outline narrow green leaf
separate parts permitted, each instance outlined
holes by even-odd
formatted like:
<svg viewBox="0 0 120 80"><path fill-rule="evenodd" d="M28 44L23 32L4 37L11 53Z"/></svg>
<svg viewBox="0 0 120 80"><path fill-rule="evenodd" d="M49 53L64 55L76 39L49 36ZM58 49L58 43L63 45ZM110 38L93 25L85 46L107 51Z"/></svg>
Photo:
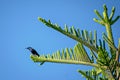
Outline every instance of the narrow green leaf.
<svg viewBox="0 0 120 80"><path fill-rule="evenodd" d="M111 41L104 32L103 34L103 38L113 50L117 51L117 49L114 45L112 41L111 43Z"/></svg>
<svg viewBox="0 0 120 80"><path fill-rule="evenodd" d="M68 27L65 23L65 29L63 29L67 32L69 32Z"/></svg>
<svg viewBox="0 0 120 80"><path fill-rule="evenodd" d="M47 58L51 58L51 55L49 54L47 54Z"/></svg>
<svg viewBox="0 0 120 80"><path fill-rule="evenodd" d="M114 15L115 9L115 7L112 7L111 13L109 19L111 21Z"/></svg>
<svg viewBox="0 0 120 80"><path fill-rule="evenodd" d="M103 41L103 49L105 49L106 51L105 43L104 39Z"/></svg>
<svg viewBox="0 0 120 80"><path fill-rule="evenodd" d="M74 59L76 58L72 48L70 48L70 51L72 60L76 60Z"/></svg>
<svg viewBox="0 0 120 80"><path fill-rule="evenodd" d="M80 56L76 45L74 48L75 60L80 61L81 61L81 56Z"/></svg>
<svg viewBox="0 0 120 80"><path fill-rule="evenodd" d="M97 56L95 54L91 49L90 51L91 55L97 60Z"/></svg>
<svg viewBox="0 0 120 80"><path fill-rule="evenodd" d="M84 36L86 41L88 41L88 31L84 30Z"/></svg>
<svg viewBox="0 0 120 80"><path fill-rule="evenodd" d="M82 35L82 40L85 40L84 31L83 30L81 31Z"/></svg>
<svg viewBox="0 0 120 80"><path fill-rule="evenodd" d="M73 31L71 27L70 30L70 34L73 34Z"/></svg>
<svg viewBox="0 0 120 80"><path fill-rule="evenodd" d="M57 59L57 57L56 53L53 53L53 58L56 59Z"/></svg>
<svg viewBox="0 0 120 80"><path fill-rule="evenodd" d="M103 26L105 26L104 22L95 18L93 18L94 21L102 25Z"/></svg>
<svg viewBox="0 0 120 80"><path fill-rule="evenodd" d="M61 59L60 49L59 51L58 49L57 54L57 59Z"/></svg>
<svg viewBox="0 0 120 80"><path fill-rule="evenodd" d="M105 22L103 18L97 10L94 10L94 11L99 18L104 22Z"/></svg>
<svg viewBox="0 0 120 80"><path fill-rule="evenodd" d="M47 23L52 24L50 20L47 21L49 22Z"/></svg>
<svg viewBox="0 0 120 80"><path fill-rule="evenodd" d="M42 65L45 63L45 62L44 61L39 64Z"/></svg>
<svg viewBox="0 0 120 80"><path fill-rule="evenodd" d="M66 59L69 60L70 58L70 54L68 48L65 49L66 53Z"/></svg>
<svg viewBox="0 0 120 80"><path fill-rule="evenodd" d="M65 53L63 48L62 51L62 59L65 59Z"/></svg>
<svg viewBox="0 0 120 80"><path fill-rule="evenodd" d="M81 38L80 29L77 29L77 33L79 38Z"/></svg>
<svg viewBox="0 0 120 80"><path fill-rule="evenodd" d="M119 37L118 46L118 50L120 53L120 39Z"/></svg>
<svg viewBox="0 0 120 80"><path fill-rule="evenodd" d="M73 35L74 35L78 37L79 37L77 32L73 26L72 25L72 29Z"/></svg>
<svg viewBox="0 0 120 80"><path fill-rule="evenodd" d="M78 70L78 72L88 79L90 80L94 80L92 77L87 75L84 71L80 70Z"/></svg>
<svg viewBox="0 0 120 80"><path fill-rule="evenodd" d="M99 40L100 47L102 47L102 43L100 39Z"/></svg>
<svg viewBox="0 0 120 80"><path fill-rule="evenodd" d="M112 22L111 20L111 25L113 25L120 17L120 16L117 16Z"/></svg>
<svg viewBox="0 0 120 80"><path fill-rule="evenodd" d="M55 26L60 30L62 30L60 26L56 23L55 22Z"/></svg>
<svg viewBox="0 0 120 80"><path fill-rule="evenodd" d="M97 33L98 32L94 31L94 46L97 47Z"/></svg>
<svg viewBox="0 0 120 80"><path fill-rule="evenodd" d="M109 22L108 14L106 5L104 3L103 7L104 7L103 17L104 15L104 20L107 22Z"/></svg>
<svg viewBox="0 0 120 80"><path fill-rule="evenodd" d="M93 44L93 36L91 30L89 36L88 40L89 38L89 43L92 44Z"/></svg>

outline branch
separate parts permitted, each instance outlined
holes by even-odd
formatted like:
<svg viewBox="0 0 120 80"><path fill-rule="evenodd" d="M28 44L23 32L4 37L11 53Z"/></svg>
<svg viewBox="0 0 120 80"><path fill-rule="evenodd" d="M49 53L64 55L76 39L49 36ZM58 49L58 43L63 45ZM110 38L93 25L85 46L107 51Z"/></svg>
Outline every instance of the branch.
<svg viewBox="0 0 120 80"><path fill-rule="evenodd" d="M80 35L80 33L78 33L79 31L79 28L77 33L77 30L74 29L74 27L70 28L70 32L67 27L68 26L65 26L65 30L61 29L61 27L56 24L52 24L49 19L47 22L46 20L40 17L38 17L38 20L45 24L45 25L54 29L67 36L81 43L86 46L92 50L97 53L98 51L96 47L95 46L95 45L90 44L90 41L92 40L85 41L84 39L83 41L83 36L84 38L86 34L83 34L82 38ZM94 42L93 39L92 42ZM88 36L87 37L88 39ZM86 40L87 40L87 39L86 38ZM95 42L96 42L96 41L95 40Z"/></svg>
<svg viewBox="0 0 120 80"><path fill-rule="evenodd" d="M106 27L107 36L110 41L109 42L111 42L110 44L108 43L109 46L110 47L110 51L111 51L112 56L116 52L113 51L116 50L115 47L114 47L115 45L114 45L114 38L113 38L112 29L111 29L111 25L113 25L120 18L120 16L117 16L114 20L112 20L115 12L115 7L112 8L110 16L108 17L108 11L107 11L107 8L106 5L103 5L104 11L103 11L103 18L102 15L100 15L100 13L97 10L95 10L96 15L99 17L99 20L95 18L94 19L94 21ZM110 44L112 44L110 45ZM113 45L111 46L111 45ZM111 48L112 47L112 48Z"/></svg>
<svg viewBox="0 0 120 80"><path fill-rule="evenodd" d="M44 56L39 57L32 55L31 54L31 59L35 62L47 62L60 63L70 64L83 65L92 66L98 68L99 68L99 65L93 63L81 61L71 60L57 59L48 58L42 57ZM108 67L105 66L103 66L101 67L106 69Z"/></svg>

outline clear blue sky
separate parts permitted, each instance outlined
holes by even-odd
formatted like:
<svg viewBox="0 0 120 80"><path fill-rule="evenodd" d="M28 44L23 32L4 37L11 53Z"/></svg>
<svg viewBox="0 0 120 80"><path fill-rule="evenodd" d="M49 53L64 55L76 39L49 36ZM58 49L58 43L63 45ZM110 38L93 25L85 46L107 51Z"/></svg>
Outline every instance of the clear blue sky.
<svg viewBox="0 0 120 80"><path fill-rule="evenodd" d="M106 4L110 13L112 6L116 6L116 12L115 16L119 14L120 16L120 1L118 0L65 0L0 0L0 52L0 79L3 80L86 80L76 71L79 69L86 70L90 69L89 68L82 65L70 65L62 64L50 63L46 63L42 66L40 66L32 61L31 62L30 56L30 52L24 48L31 46L35 48L39 53L51 53L63 48L68 47L73 47L76 43L77 42L47 27L41 23L37 20L38 16L42 17L46 19L50 19L54 23L58 23L63 28L64 24L68 24L68 26L72 26L73 25L77 28L89 30L94 31L92 30L97 30L98 34L98 37L101 38L101 34L105 29L106 28L94 22L93 19L94 17L98 18L97 17L93 11L95 9L99 10L101 12L103 11L103 7L102 9L103 4ZM113 30L116 44L118 43L118 39L120 36L120 20L113 25Z"/></svg>

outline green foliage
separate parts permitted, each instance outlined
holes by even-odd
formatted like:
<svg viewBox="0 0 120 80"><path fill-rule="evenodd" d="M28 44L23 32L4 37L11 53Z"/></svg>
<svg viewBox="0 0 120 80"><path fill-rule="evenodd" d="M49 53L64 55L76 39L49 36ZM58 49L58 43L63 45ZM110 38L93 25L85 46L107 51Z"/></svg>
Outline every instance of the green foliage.
<svg viewBox="0 0 120 80"><path fill-rule="evenodd" d="M92 78L92 74L90 74L90 71L86 71L78 70L79 74L80 73L85 77L90 80L95 80Z"/></svg>
<svg viewBox="0 0 120 80"><path fill-rule="evenodd" d="M107 36L105 33L102 34L103 40L97 39L97 33L95 30L94 33L85 30L75 29L74 26L70 27L69 27L66 25L65 25L63 30L58 24L53 24L49 19L48 21L40 17L38 17L38 20L45 24L47 26L54 29L55 30L77 41L78 43L73 47L75 48L67 48L60 50L56 51L55 53L44 55L37 56L31 55L31 59L35 62L39 62L42 63L39 65L43 65L46 62L62 63L69 64L77 64L91 66L94 68L91 70L86 71L78 70L78 72L84 76L87 80L120 80L120 64L119 60L120 52L120 38L119 41L118 48L116 47L114 43L114 39L113 37L111 25L113 25L120 17L120 16L117 16L114 20L113 18L115 11L115 7L113 7L111 13L109 17L108 15L107 9L106 5L103 5L104 10L103 12L103 16L96 10L94 10L99 19L94 18L93 20L98 23L106 27ZM86 51L85 46L90 49L89 53ZM90 55L87 54L91 53L90 54ZM107 42L107 47L106 45Z"/></svg>
<svg viewBox="0 0 120 80"><path fill-rule="evenodd" d="M72 50L72 48L67 49L69 48L62 49L62 51L59 50L52 54L42 55L39 56L39 57L32 55L31 54L31 59L35 62L43 62L41 63L46 62L52 62L59 63L74 64L78 64L87 65L91 66L98 67L98 65L94 64L93 63L85 50L85 49L81 43L77 43Z"/></svg>
<svg viewBox="0 0 120 80"><path fill-rule="evenodd" d="M65 28L63 30L59 25L55 24L52 24L50 20L46 21L46 20L40 17L38 17L38 21L39 20L47 26L54 29L67 36L81 43L86 46L92 50L96 52L98 51L97 48L96 44L97 45L96 41L97 43L97 36L96 38L97 34L96 36L96 30L94 34L94 39L92 38L92 34L90 31L90 35L88 35L88 31L84 30L85 31L81 30L81 32L79 29L75 29L73 26L70 28L68 28L65 24Z"/></svg>

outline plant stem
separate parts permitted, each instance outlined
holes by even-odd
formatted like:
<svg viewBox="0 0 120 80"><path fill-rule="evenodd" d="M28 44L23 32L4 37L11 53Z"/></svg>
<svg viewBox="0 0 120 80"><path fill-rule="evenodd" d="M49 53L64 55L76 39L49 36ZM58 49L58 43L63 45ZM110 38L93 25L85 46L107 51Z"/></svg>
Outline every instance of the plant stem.
<svg viewBox="0 0 120 80"><path fill-rule="evenodd" d="M78 65L76 64L80 65L78 64L84 65L91 66L99 68L99 65L97 64L92 63L88 62L79 61L73 60L68 60L60 59L62 60L58 59L54 59L50 58L49 59L47 58L37 57L33 55L31 55L31 59L35 62L47 62L60 63L70 64L74 64ZM107 69L107 67L105 66L101 66L101 68Z"/></svg>
<svg viewBox="0 0 120 80"><path fill-rule="evenodd" d="M114 46L114 41L112 31L110 23L106 23L105 25L107 34L109 39L112 43ZM109 46L111 54L112 56L114 53L113 49Z"/></svg>
<svg viewBox="0 0 120 80"><path fill-rule="evenodd" d="M114 41L112 33L111 25L108 23L106 25L105 23L106 29L106 30L108 37L111 41L113 44L114 46Z"/></svg>

